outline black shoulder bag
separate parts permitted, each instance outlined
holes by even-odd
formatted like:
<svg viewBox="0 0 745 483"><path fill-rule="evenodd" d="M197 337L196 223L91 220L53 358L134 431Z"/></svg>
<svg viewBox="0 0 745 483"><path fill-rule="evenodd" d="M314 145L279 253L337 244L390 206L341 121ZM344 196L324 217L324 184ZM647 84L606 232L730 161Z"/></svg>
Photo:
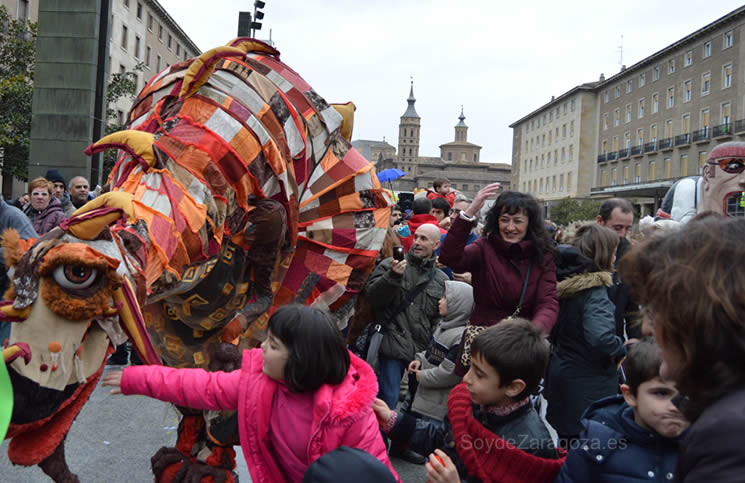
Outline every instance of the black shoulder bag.
<svg viewBox="0 0 745 483"><path fill-rule="evenodd" d="M405 298L387 320L381 323L373 323L368 325L360 336L355 341L351 350L366 361L377 373L379 370L379 354L385 326L392 322L396 316L405 310L413 301L429 284L434 279L435 273L435 268L430 273L428 280L424 283L421 283L412 290L408 292Z"/></svg>

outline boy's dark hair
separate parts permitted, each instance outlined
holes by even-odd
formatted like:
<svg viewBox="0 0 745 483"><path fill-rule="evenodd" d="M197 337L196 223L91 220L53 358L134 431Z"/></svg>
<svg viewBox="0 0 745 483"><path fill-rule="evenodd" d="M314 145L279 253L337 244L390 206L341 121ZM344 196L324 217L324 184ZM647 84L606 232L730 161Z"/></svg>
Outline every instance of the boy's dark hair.
<svg viewBox="0 0 745 483"><path fill-rule="evenodd" d="M273 336L277 337L288 349L288 358L284 373L284 382L293 393L313 393L324 384L336 385L342 382L346 376L350 365L350 357L341 333L326 314L319 309L297 304L280 307L269 320L268 327Z"/></svg>
<svg viewBox="0 0 745 483"><path fill-rule="evenodd" d="M399 204L397 204L391 207L391 209L392 213L394 211L398 211L402 213L404 211Z"/></svg>
<svg viewBox="0 0 745 483"><path fill-rule="evenodd" d="M444 184L448 184L451 182L446 178L438 178L434 180L433 181L433 187L436 191L437 190Z"/></svg>
<svg viewBox="0 0 745 483"><path fill-rule="evenodd" d="M414 199L412 203L412 211L414 215L423 214L429 214L432 207L432 202L428 198L424 197L419 197Z"/></svg>
<svg viewBox="0 0 745 483"><path fill-rule="evenodd" d="M607 222L615 208L619 208L622 213L633 213L633 206L626 200L622 198L611 198L604 201L601 206L598 214L604 222Z"/></svg>
<svg viewBox="0 0 745 483"><path fill-rule="evenodd" d="M472 358L479 354L492 367L496 370L500 378L500 388L517 379L522 379L526 385L525 389L513 399L518 400L523 399L536 391L541 380L544 376L550 353L550 347L543 333L528 320L520 318L514 318L509 320L505 320L483 331L474 339L471 349Z"/></svg>
<svg viewBox="0 0 745 483"><path fill-rule="evenodd" d="M449 212L451 207L447 200L443 198L438 197L431 200L432 205L432 209L437 209L442 211L446 216Z"/></svg>
<svg viewBox="0 0 745 483"><path fill-rule="evenodd" d="M646 337L628 347L627 355L623 364L626 377L626 382L634 396L636 396L638 388L641 384L659 376L661 364L663 360L661 350L653 337Z"/></svg>

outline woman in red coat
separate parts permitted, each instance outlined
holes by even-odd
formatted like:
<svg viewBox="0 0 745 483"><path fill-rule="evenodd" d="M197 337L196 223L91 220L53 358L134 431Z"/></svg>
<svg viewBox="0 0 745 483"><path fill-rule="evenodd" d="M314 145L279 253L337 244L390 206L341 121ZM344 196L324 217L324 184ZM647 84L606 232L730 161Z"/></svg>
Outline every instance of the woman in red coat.
<svg viewBox="0 0 745 483"><path fill-rule="evenodd" d="M519 315L530 320L548 334L556 321L559 307L556 289L556 273L553 244L545 228L539 205L533 195L517 192L506 192L501 194L487 214L482 237L466 247L468 236L486 199L496 194L501 188L500 183L493 183L480 190L469 207L456 218L442 244L439 261L457 272L471 272L474 291L475 307L470 319L471 326L490 326L514 314L519 305ZM525 283L525 292L521 303L521 295Z"/></svg>

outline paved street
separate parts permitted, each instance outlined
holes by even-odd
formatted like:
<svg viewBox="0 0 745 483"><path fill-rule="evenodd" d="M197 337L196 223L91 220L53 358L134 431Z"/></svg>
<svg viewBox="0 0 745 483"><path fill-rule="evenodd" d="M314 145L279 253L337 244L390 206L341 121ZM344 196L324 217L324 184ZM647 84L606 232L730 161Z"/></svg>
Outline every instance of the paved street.
<svg viewBox="0 0 745 483"><path fill-rule="evenodd" d="M69 466L80 478L81 482L153 482L149 458L162 446L175 444L175 430L178 423L177 414L168 404L140 396L109 395L108 388L103 388L99 385L73 425L66 441L66 453ZM7 458L7 441L0 446L0 480L9 482L46 483L52 481L37 467L21 467L12 465ZM400 460L393 460L394 465L404 482L425 482L425 467L412 465ZM251 482L243 456L238 448L238 473L241 482Z"/></svg>

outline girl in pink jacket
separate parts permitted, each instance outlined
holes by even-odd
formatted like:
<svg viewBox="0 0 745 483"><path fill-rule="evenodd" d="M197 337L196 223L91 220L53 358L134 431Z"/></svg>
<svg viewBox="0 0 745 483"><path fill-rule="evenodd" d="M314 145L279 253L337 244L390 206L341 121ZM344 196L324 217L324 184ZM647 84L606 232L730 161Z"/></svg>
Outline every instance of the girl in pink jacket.
<svg viewBox="0 0 745 483"><path fill-rule="evenodd" d="M137 366L109 373L103 377L103 385L115 386L111 393L140 394L194 409L211 410L237 410L240 442L252 480L259 482L300 482L308 466L321 456L342 445L359 448L375 456L393 472L372 406L378 390L376 377L369 365L349 352L339 331L321 310L301 305L290 305L279 308L269 320L268 336L259 349L244 351L241 369L231 372L210 372L200 369L174 369L161 366Z"/></svg>

